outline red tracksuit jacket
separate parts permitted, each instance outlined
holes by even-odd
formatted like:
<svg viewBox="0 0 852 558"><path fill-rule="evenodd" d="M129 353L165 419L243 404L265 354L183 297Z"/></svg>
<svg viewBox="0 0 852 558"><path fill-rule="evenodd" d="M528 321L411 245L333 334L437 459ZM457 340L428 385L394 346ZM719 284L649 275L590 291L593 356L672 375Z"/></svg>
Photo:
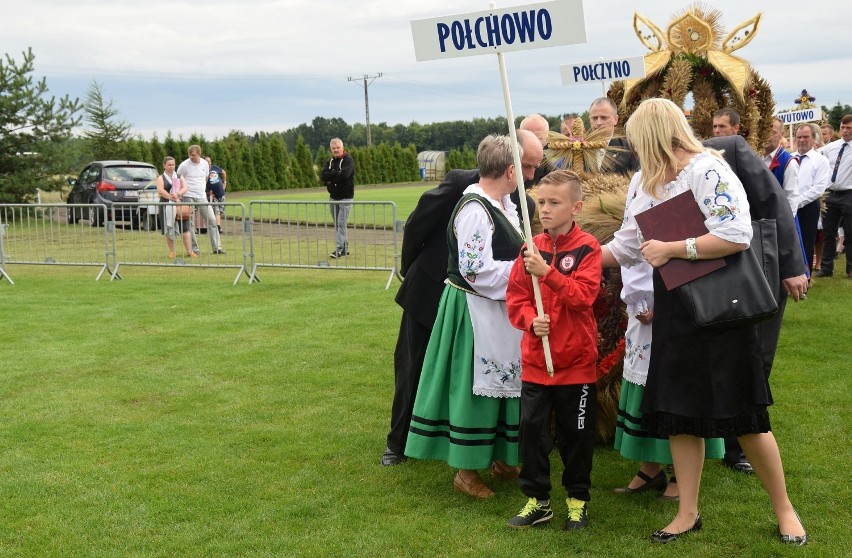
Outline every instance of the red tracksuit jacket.
<svg viewBox="0 0 852 558"><path fill-rule="evenodd" d="M545 385L568 385L596 382L597 338L597 327L592 307L599 291L601 278L601 248L594 236L584 233L576 223L570 232L553 239L546 231L532 240L551 269L539 280L544 312L550 316L550 333L548 337L555 373L551 378L546 371L542 340L532 332L532 323L537 314L531 276L524 268L522 253L515 262L510 274L506 297L509 320L513 326L524 331L522 342L522 381Z"/></svg>

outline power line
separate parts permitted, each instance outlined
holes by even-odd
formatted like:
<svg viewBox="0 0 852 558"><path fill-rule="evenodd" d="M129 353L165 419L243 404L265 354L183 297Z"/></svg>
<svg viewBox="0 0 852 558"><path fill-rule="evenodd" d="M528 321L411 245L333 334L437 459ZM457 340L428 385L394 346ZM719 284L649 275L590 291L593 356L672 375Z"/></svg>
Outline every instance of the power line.
<svg viewBox="0 0 852 558"><path fill-rule="evenodd" d="M293 81L323 81L329 79L325 76L320 74L258 75L244 74L188 74L184 72L153 71L128 69L49 65L50 64L37 64L36 69L49 75L91 75L124 78L151 79L162 79L188 81Z"/></svg>

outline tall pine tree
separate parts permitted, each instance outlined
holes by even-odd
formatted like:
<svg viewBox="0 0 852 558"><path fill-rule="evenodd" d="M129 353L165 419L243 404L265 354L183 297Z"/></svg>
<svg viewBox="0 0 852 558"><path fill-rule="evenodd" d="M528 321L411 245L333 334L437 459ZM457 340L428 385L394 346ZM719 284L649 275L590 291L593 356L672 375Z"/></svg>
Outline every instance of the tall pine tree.
<svg viewBox="0 0 852 558"><path fill-rule="evenodd" d="M72 130L82 119L77 115L81 108L78 99L71 100L68 96L57 99L48 96L46 80L33 82L34 55L29 48L20 63L7 54L4 60L0 57L0 203L22 202L29 195L34 195L36 188L56 190L63 185L62 174L78 172L80 168L74 168L73 143L69 141Z"/></svg>
<svg viewBox="0 0 852 558"><path fill-rule="evenodd" d="M295 165L299 170L299 176L301 180L301 188L308 188L320 186L317 174L314 169L313 158L309 147L305 142L303 137L299 135L296 142Z"/></svg>

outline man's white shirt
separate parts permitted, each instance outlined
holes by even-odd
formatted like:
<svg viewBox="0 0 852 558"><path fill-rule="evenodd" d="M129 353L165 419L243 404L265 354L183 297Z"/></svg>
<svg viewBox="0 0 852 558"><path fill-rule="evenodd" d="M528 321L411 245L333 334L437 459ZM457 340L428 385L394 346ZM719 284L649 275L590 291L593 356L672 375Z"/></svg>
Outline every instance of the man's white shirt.
<svg viewBox="0 0 852 558"><path fill-rule="evenodd" d="M187 184L187 188L186 197L206 199L206 184L209 173L209 166L206 160L202 159L197 163L193 163L190 159L186 159L181 163L177 169L177 174L185 179Z"/></svg>
<svg viewBox="0 0 852 558"><path fill-rule="evenodd" d="M817 200L825 191L828 186L830 177L829 160L813 148L804 154L795 154L799 158L798 181L799 203L799 208L803 207Z"/></svg>
<svg viewBox="0 0 852 558"><path fill-rule="evenodd" d="M830 171L828 188L832 190L836 189L841 190L848 189L852 189L852 141L843 152L835 181L832 183L830 178L835 166L839 152L845 142L841 139L827 144L823 151L823 155L828 159Z"/></svg>

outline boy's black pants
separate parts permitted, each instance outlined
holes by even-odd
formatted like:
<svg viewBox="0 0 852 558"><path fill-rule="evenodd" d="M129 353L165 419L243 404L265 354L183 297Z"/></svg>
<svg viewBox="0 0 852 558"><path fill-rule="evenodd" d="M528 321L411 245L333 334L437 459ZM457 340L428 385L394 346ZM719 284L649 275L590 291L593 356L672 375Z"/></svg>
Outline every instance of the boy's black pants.
<svg viewBox="0 0 852 558"><path fill-rule="evenodd" d="M547 386L523 382L521 394L521 410L519 439L522 468L518 481L520 489L526 496L541 499L549 499L551 490L549 454L555 444L558 448L564 466L562 483L570 497L585 501L591 500L589 492L595 437L596 403L597 384ZM554 410L556 418L556 439L555 443L551 431L551 417Z"/></svg>

